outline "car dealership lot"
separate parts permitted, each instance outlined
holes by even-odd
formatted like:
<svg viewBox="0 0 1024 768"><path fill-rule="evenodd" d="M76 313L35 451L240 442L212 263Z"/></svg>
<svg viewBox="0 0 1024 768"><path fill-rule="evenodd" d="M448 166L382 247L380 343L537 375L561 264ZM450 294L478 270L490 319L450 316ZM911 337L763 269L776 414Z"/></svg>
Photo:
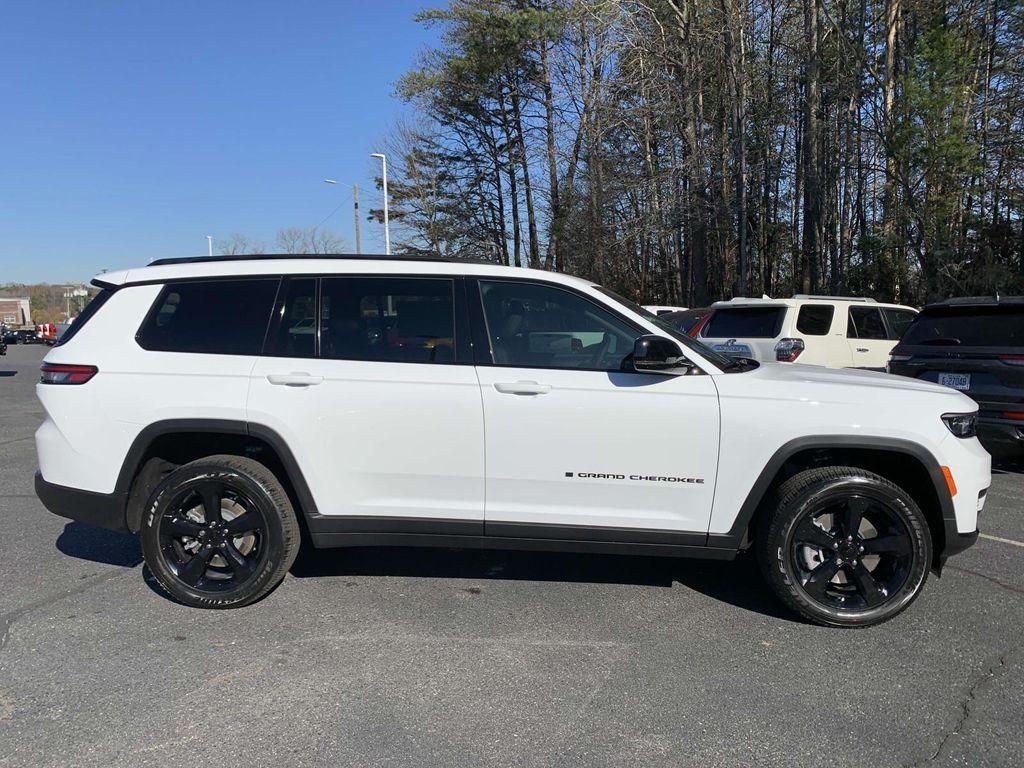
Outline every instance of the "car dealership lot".
<svg viewBox="0 0 1024 768"><path fill-rule="evenodd" d="M223 612L192 610L167 601L146 577L136 539L59 519L44 510L31 489L36 460L31 436L42 415L32 390L44 347L13 347L0 362L0 742L0 765L371 765L1017 765L1024 761L1024 668L1024 545L1024 473L999 472L980 522L986 538L954 560L908 612L881 627L860 631L829 630L797 622L775 601L748 559L725 563L549 553L382 549L306 554L280 588L252 607Z"/></svg>

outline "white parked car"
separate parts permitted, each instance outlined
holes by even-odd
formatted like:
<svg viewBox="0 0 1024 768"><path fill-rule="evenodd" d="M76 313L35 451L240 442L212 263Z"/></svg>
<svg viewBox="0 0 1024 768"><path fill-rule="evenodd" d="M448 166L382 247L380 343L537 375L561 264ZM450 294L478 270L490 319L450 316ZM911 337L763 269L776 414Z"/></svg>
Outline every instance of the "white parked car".
<svg viewBox="0 0 1024 768"><path fill-rule="evenodd" d="M877 302L873 299L803 295L799 294L790 299L737 298L712 304L710 317L700 331L699 338L713 349L732 356L750 358L761 361L796 362L833 368L862 368L884 372L889 354L918 312L912 307Z"/></svg>
<svg viewBox="0 0 1024 768"><path fill-rule="evenodd" d="M872 373L769 365L722 356L595 284L560 274L457 261L351 257L217 257L153 262L149 267L100 275L93 283L103 289L45 358L37 391L46 415L35 436L40 466L35 489L48 510L86 523L139 534L147 565L166 592L187 605L216 608L251 604L279 584L295 559L303 527L313 547L380 545L554 549L730 559L742 550L755 549L768 582L787 605L808 619L832 626L861 626L887 620L917 597L930 571L976 540L978 514L990 483L990 458L974 437L977 404L959 392L929 383Z"/></svg>
<svg viewBox="0 0 1024 768"><path fill-rule="evenodd" d="M679 306L667 305L645 305L642 307L656 316L678 311L684 311L688 308Z"/></svg>

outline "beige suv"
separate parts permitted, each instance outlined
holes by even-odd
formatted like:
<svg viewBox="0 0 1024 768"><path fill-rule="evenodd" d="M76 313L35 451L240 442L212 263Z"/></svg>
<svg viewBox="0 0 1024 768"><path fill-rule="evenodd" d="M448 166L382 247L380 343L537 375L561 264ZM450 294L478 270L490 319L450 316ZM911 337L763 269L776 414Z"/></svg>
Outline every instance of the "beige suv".
<svg viewBox="0 0 1024 768"><path fill-rule="evenodd" d="M715 350L735 357L750 358L761 361L796 362L833 368L862 368L884 371L890 351L916 316L918 310L902 305L880 303L867 298L819 296L798 294L789 299L737 298L712 304L710 317L699 333L699 338Z"/></svg>

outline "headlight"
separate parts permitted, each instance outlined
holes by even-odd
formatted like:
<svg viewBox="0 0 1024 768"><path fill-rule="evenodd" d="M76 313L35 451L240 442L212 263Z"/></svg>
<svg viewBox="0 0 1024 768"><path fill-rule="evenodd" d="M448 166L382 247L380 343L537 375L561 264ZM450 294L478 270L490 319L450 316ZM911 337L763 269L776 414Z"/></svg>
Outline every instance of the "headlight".
<svg viewBox="0 0 1024 768"><path fill-rule="evenodd" d="M952 434L959 438L965 439L975 437L977 433L977 412L960 414L945 414L941 417L943 421Z"/></svg>

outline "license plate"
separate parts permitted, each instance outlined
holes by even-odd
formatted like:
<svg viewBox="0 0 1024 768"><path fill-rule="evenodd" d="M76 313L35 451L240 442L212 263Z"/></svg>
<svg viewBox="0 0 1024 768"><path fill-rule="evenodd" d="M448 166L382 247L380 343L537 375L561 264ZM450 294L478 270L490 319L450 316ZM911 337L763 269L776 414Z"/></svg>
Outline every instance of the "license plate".
<svg viewBox="0 0 1024 768"><path fill-rule="evenodd" d="M751 349L748 345L742 344L719 343L712 346L713 350L732 356L745 357L752 357Z"/></svg>
<svg viewBox="0 0 1024 768"><path fill-rule="evenodd" d="M938 384L960 390L968 390L970 386L971 375L959 373L939 373L938 378Z"/></svg>

